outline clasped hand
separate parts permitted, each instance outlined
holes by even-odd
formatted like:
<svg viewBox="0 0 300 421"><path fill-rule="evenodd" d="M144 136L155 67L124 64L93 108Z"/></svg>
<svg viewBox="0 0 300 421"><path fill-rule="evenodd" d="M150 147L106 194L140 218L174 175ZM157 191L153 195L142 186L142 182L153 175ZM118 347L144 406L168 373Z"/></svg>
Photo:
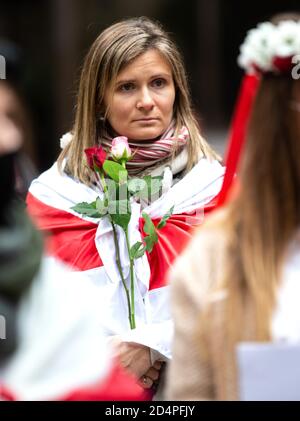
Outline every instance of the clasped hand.
<svg viewBox="0 0 300 421"><path fill-rule="evenodd" d="M157 361L152 365L151 361L150 352L150 348L146 346L132 342L128 342L114 341L115 351L116 349L116 355L120 362L122 366L137 377L141 386L146 389L152 388L154 382L158 382L160 371L163 362Z"/></svg>

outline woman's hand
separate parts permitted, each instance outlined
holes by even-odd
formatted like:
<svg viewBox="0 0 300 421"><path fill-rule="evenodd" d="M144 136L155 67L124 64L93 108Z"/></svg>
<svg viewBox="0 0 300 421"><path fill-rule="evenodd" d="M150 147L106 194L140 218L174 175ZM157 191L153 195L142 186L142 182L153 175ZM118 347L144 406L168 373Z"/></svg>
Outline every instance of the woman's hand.
<svg viewBox="0 0 300 421"><path fill-rule="evenodd" d="M151 388L156 381L156 384L158 380L160 375L160 370L162 366L162 363L158 361L157 360L154 364L139 380L141 386L146 389Z"/></svg>
<svg viewBox="0 0 300 421"><path fill-rule="evenodd" d="M150 351L149 347L140 344L129 342L121 342L118 346L117 351L117 355L120 361L121 365L132 373L138 378L139 378L143 375L149 370L151 366Z"/></svg>
<svg viewBox="0 0 300 421"><path fill-rule="evenodd" d="M146 389L151 388L154 382L158 380L161 367L162 363L157 360L152 367L150 355L150 348L140 344L129 342L123 342L119 341L115 338L113 342L116 351L116 355L120 362L122 366L137 377L141 386Z"/></svg>

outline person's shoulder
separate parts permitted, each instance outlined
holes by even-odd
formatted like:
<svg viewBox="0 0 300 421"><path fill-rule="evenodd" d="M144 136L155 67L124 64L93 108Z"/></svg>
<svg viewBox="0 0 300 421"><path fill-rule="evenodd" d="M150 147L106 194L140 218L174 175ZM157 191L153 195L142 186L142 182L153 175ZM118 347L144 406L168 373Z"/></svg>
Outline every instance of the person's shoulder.
<svg viewBox="0 0 300 421"><path fill-rule="evenodd" d="M221 161L212 157L202 157L198 162L196 165L201 166L205 168L208 168L213 169L218 171L223 170L224 170L224 166L221 163Z"/></svg>
<svg viewBox="0 0 300 421"><path fill-rule="evenodd" d="M225 171L225 168L217 159L202 157L193 167L190 171L187 172L185 176L191 176L205 178L213 178L218 177L216 178L223 176Z"/></svg>
<svg viewBox="0 0 300 421"><path fill-rule="evenodd" d="M33 183L36 181L41 181L50 177L52 178L54 177L58 177L62 176L62 173L59 171L57 163L58 162L54 162L49 168L45 169L41 172L39 174L33 181Z"/></svg>
<svg viewBox="0 0 300 421"><path fill-rule="evenodd" d="M226 228L226 224L227 210L215 210L211 215L209 215L202 226L198 228L195 232L182 257L185 258L198 260L199 254L207 256L211 255L211 253L214 253L219 249L224 247L227 239Z"/></svg>
<svg viewBox="0 0 300 421"><path fill-rule="evenodd" d="M51 167L41 173L38 177L33 180L31 184L31 188L37 185L41 185L45 187L54 187L58 190L65 188L78 188L78 186L83 186L80 188L88 189L88 186L84 185L80 180L76 179L65 171L64 168L60 168L56 160Z"/></svg>
<svg viewBox="0 0 300 421"><path fill-rule="evenodd" d="M224 268L224 262L225 252L227 248L228 240L228 236L226 230L226 211L220 210L213 213L207 220L204 225L199 228L182 254L175 263L170 273L170 278L172 282L189 291L191 296L198 290L198 297L202 296L201 291L204 293L213 286L219 275L218 273Z"/></svg>
<svg viewBox="0 0 300 421"><path fill-rule="evenodd" d="M63 172L60 171L56 163L54 163L52 167L42 173L39 177L32 181L29 190L29 198L34 197L45 204L51 207L69 211L70 207L75 205L77 203L85 201L90 202L96 200L97 194L93 189Z"/></svg>

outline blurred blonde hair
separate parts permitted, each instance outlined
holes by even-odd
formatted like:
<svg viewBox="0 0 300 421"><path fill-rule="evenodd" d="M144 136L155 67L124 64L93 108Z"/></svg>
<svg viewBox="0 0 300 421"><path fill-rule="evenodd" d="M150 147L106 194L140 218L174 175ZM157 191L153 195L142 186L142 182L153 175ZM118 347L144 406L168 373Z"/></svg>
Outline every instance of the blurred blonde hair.
<svg viewBox="0 0 300 421"><path fill-rule="evenodd" d="M270 322L276 304L277 292L288 247L300 225L300 119L299 112L291 106L293 102L300 102L300 80L293 80L292 75L284 75L264 74L261 79L248 126L246 144L239 170L239 178L238 193L234 191L234 196L227 206L208 221L207 227L219 228L226 238L225 265L222 278L217 280L214 288L228 291L225 307L225 315L223 328L229 344L233 347L243 336L245 325L245 301L250 298L250 306L255 314L253 340L266 341L271 339ZM271 21L275 24L285 20L300 20L300 13L286 13L272 16ZM212 306L204 315L205 320L201 325L209 325L212 315Z"/></svg>
<svg viewBox="0 0 300 421"><path fill-rule="evenodd" d="M225 265L222 278L217 280L214 290L227 290L223 331L231 346L243 338L245 317L245 302L249 298L255 317L253 340L264 341L270 340L270 323L276 301L276 295L288 246L300 225L300 125L299 112L291 107L291 101L300 100L300 80L293 80L291 76L277 76L268 74L262 77L250 121L244 154L239 173L239 184L238 193L224 209L221 220L217 217L218 213L208 221L207 228L219 228L226 238ZM210 325L212 313L207 311L203 325Z"/></svg>
<svg viewBox="0 0 300 421"><path fill-rule="evenodd" d="M202 137L195 117L192 111L187 79L182 59L178 49L161 26L144 17L125 20L110 26L100 34L91 47L86 57L82 70L77 101L76 113L74 125L72 130L73 140L61 153L58 159L59 168L62 169L63 160L68 157L66 171L86 184L90 184L90 169L85 165L84 156L84 149L100 143L103 135L107 134L108 129L106 121L107 113L104 103L104 97L107 87L113 88L118 74L125 66L150 49L155 49L160 52L170 65L172 70L176 92L174 108L175 134L185 125L190 133L190 140L188 144L188 159L187 170L191 169L196 162L203 156L210 158L218 158L216 154Z"/></svg>
<svg viewBox="0 0 300 421"><path fill-rule="evenodd" d="M296 22L300 20L300 13L291 11L292 12L286 12L280 13L273 15L270 19L271 23L276 24L280 23L280 22L289 20L292 21L296 21Z"/></svg>

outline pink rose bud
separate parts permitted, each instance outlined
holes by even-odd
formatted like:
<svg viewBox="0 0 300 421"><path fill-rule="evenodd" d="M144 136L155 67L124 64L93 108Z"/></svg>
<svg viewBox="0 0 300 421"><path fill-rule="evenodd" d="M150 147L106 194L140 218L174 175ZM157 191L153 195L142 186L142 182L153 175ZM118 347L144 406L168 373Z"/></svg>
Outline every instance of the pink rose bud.
<svg viewBox="0 0 300 421"><path fill-rule="evenodd" d="M118 136L120 137L115 137L112 142L111 153L112 157L115 161L128 160L131 158L132 154L131 150L128 144L128 138L124 136Z"/></svg>

